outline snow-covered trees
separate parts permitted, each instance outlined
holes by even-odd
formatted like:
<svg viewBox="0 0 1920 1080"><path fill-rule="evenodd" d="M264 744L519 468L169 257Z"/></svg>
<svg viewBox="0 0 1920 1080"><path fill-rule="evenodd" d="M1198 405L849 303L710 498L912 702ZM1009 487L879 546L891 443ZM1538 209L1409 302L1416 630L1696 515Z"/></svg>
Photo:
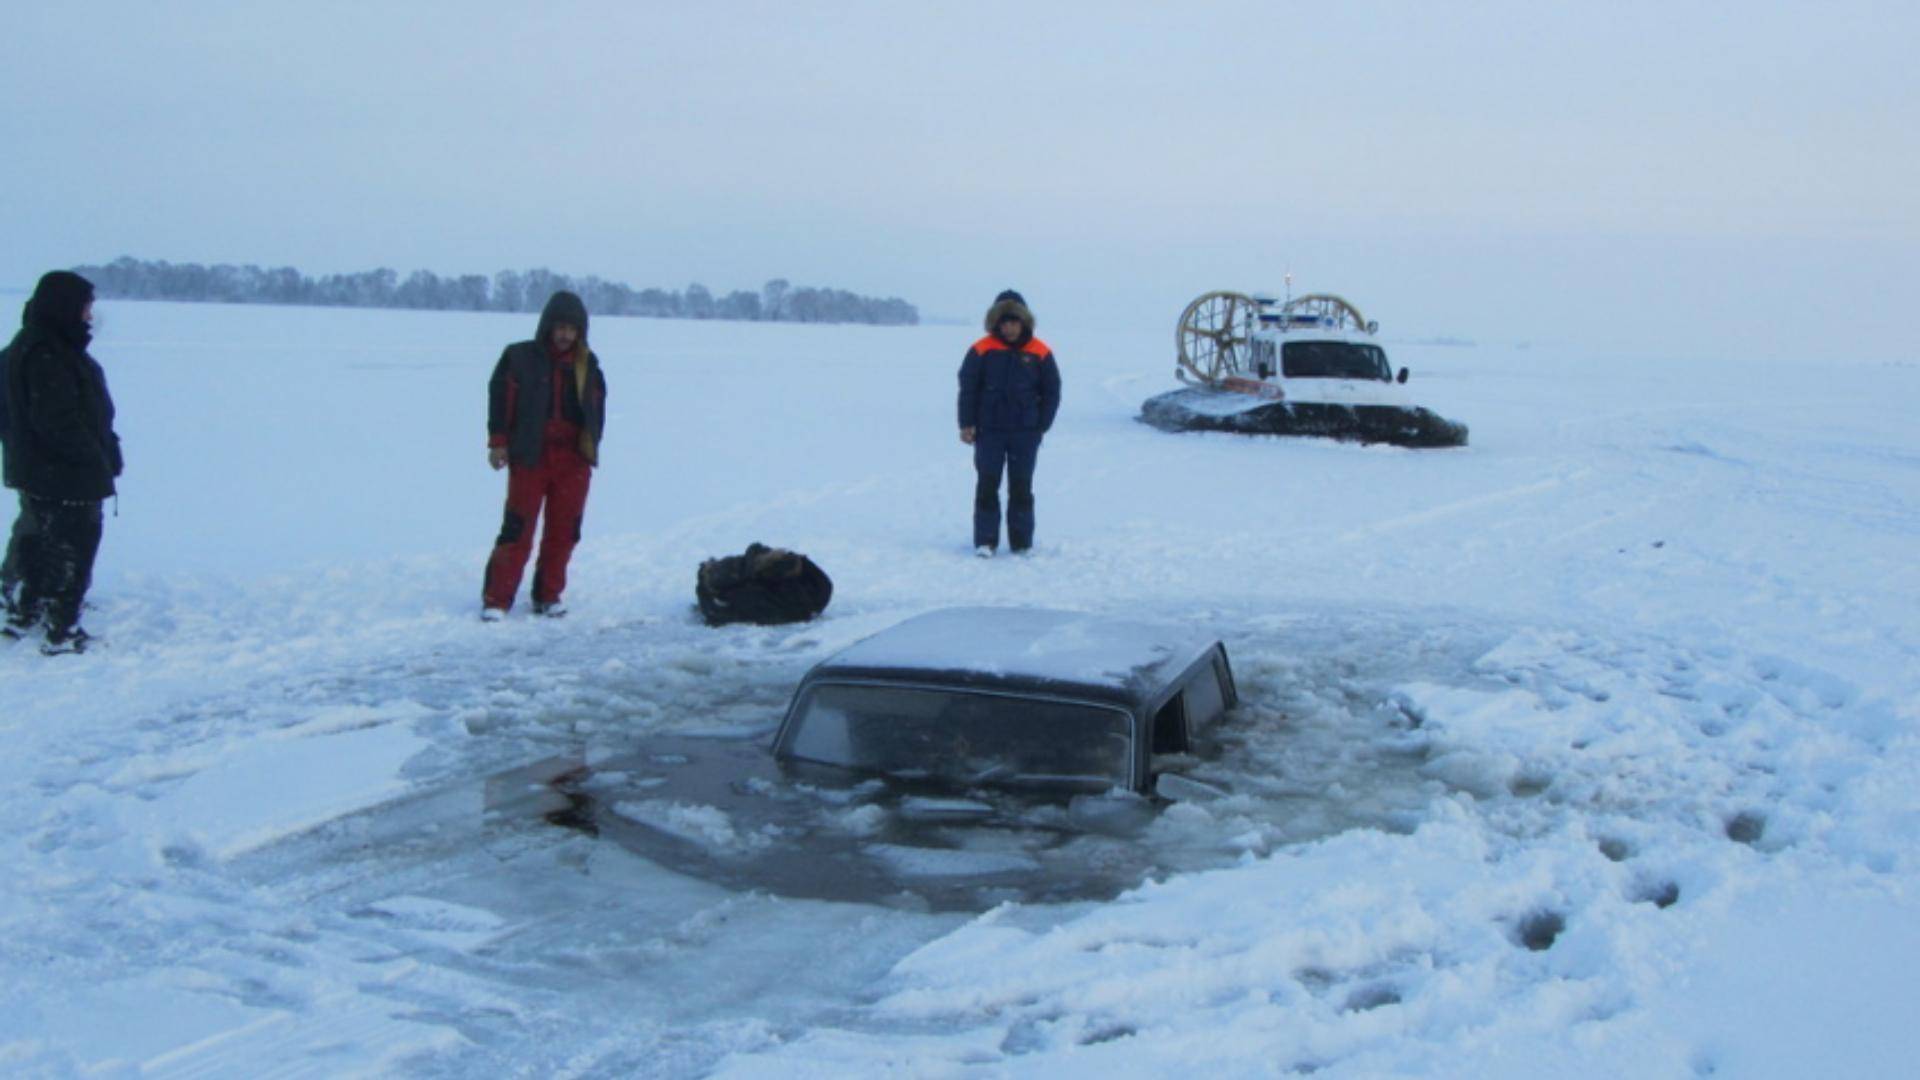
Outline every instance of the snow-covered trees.
<svg viewBox="0 0 1920 1080"><path fill-rule="evenodd" d="M474 274L443 278L428 270L414 270L403 279L391 268L310 278L291 267L265 269L255 266L180 264L123 257L105 265L74 268L94 282L101 297L114 298L447 310L537 312L553 292L564 289L578 293L594 314L755 321L913 325L919 322L917 308L900 298L869 298L844 290L793 286L782 277L768 281L759 292L735 290L717 298L704 284L692 283L683 290L641 289L591 276L578 279L543 268L521 271L503 270L490 277Z"/></svg>

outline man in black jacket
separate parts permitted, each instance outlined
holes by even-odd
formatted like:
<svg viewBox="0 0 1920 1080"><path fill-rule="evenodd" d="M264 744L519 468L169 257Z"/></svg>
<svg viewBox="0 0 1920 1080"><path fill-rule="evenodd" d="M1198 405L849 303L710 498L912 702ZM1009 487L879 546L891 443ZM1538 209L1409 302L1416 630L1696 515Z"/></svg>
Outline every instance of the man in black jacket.
<svg viewBox="0 0 1920 1080"><path fill-rule="evenodd" d="M0 558L0 621L11 620L16 611L17 595L21 580L23 562L34 532L33 518L26 498L22 494L18 511L8 538L4 558ZM0 454L4 453L9 423L7 401L7 374L10 349L0 349Z"/></svg>
<svg viewBox="0 0 1920 1080"><path fill-rule="evenodd" d="M10 637L22 637L44 622L46 634L43 653L83 652L90 637L77 625L102 535L102 501L115 494L114 480L123 469L119 440L113 429L114 409L101 366L86 352L91 339L93 285L77 274L57 270L42 277L24 311L22 328L7 349L4 483L22 493L23 513L30 514L34 538L19 555L21 588L5 630Z"/></svg>

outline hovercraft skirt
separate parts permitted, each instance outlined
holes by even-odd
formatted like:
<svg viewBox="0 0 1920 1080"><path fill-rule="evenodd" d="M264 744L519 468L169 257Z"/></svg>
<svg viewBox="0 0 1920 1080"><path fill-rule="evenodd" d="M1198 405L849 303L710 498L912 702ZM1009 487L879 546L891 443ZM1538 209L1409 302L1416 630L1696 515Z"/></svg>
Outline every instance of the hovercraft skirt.
<svg viewBox="0 0 1920 1080"><path fill-rule="evenodd" d="M1418 406L1358 405L1261 400L1240 394L1197 388L1183 388L1158 395L1144 402L1138 420L1165 431L1221 431L1238 433L1329 438L1366 444L1383 443L1412 448L1439 448L1465 446L1468 436L1467 427Z"/></svg>

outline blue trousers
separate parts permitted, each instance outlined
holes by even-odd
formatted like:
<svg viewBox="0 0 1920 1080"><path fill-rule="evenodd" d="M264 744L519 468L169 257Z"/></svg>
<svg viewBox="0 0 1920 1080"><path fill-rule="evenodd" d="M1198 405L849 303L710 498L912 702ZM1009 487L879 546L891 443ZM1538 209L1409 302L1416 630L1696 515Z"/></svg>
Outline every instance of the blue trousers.
<svg viewBox="0 0 1920 1080"><path fill-rule="evenodd" d="M1001 512L999 492L1003 470L1007 476L1008 494L1006 521L1009 546L1013 551L1023 551L1032 546L1035 521L1032 483L1042 436L1039 431L995 431L982 429L975 433L974 459L977 475L974 515L974 546L998 548Z"/></svg>

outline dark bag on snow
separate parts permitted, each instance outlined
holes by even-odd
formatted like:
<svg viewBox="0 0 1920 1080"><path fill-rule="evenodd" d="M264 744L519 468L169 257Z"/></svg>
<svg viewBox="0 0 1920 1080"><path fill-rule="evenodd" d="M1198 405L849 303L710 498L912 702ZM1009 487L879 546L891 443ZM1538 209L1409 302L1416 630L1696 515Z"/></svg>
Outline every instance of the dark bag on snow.
<svg viewBox="0 0 1920 1080"><path fill-rule="evenodd" d="M770 625L807 621L825 609L832 595L832 582L818 566L802 554L752 543L743 554L706 560L699 568L695 593L703 617L710 627L739 622Z"/></svg>

